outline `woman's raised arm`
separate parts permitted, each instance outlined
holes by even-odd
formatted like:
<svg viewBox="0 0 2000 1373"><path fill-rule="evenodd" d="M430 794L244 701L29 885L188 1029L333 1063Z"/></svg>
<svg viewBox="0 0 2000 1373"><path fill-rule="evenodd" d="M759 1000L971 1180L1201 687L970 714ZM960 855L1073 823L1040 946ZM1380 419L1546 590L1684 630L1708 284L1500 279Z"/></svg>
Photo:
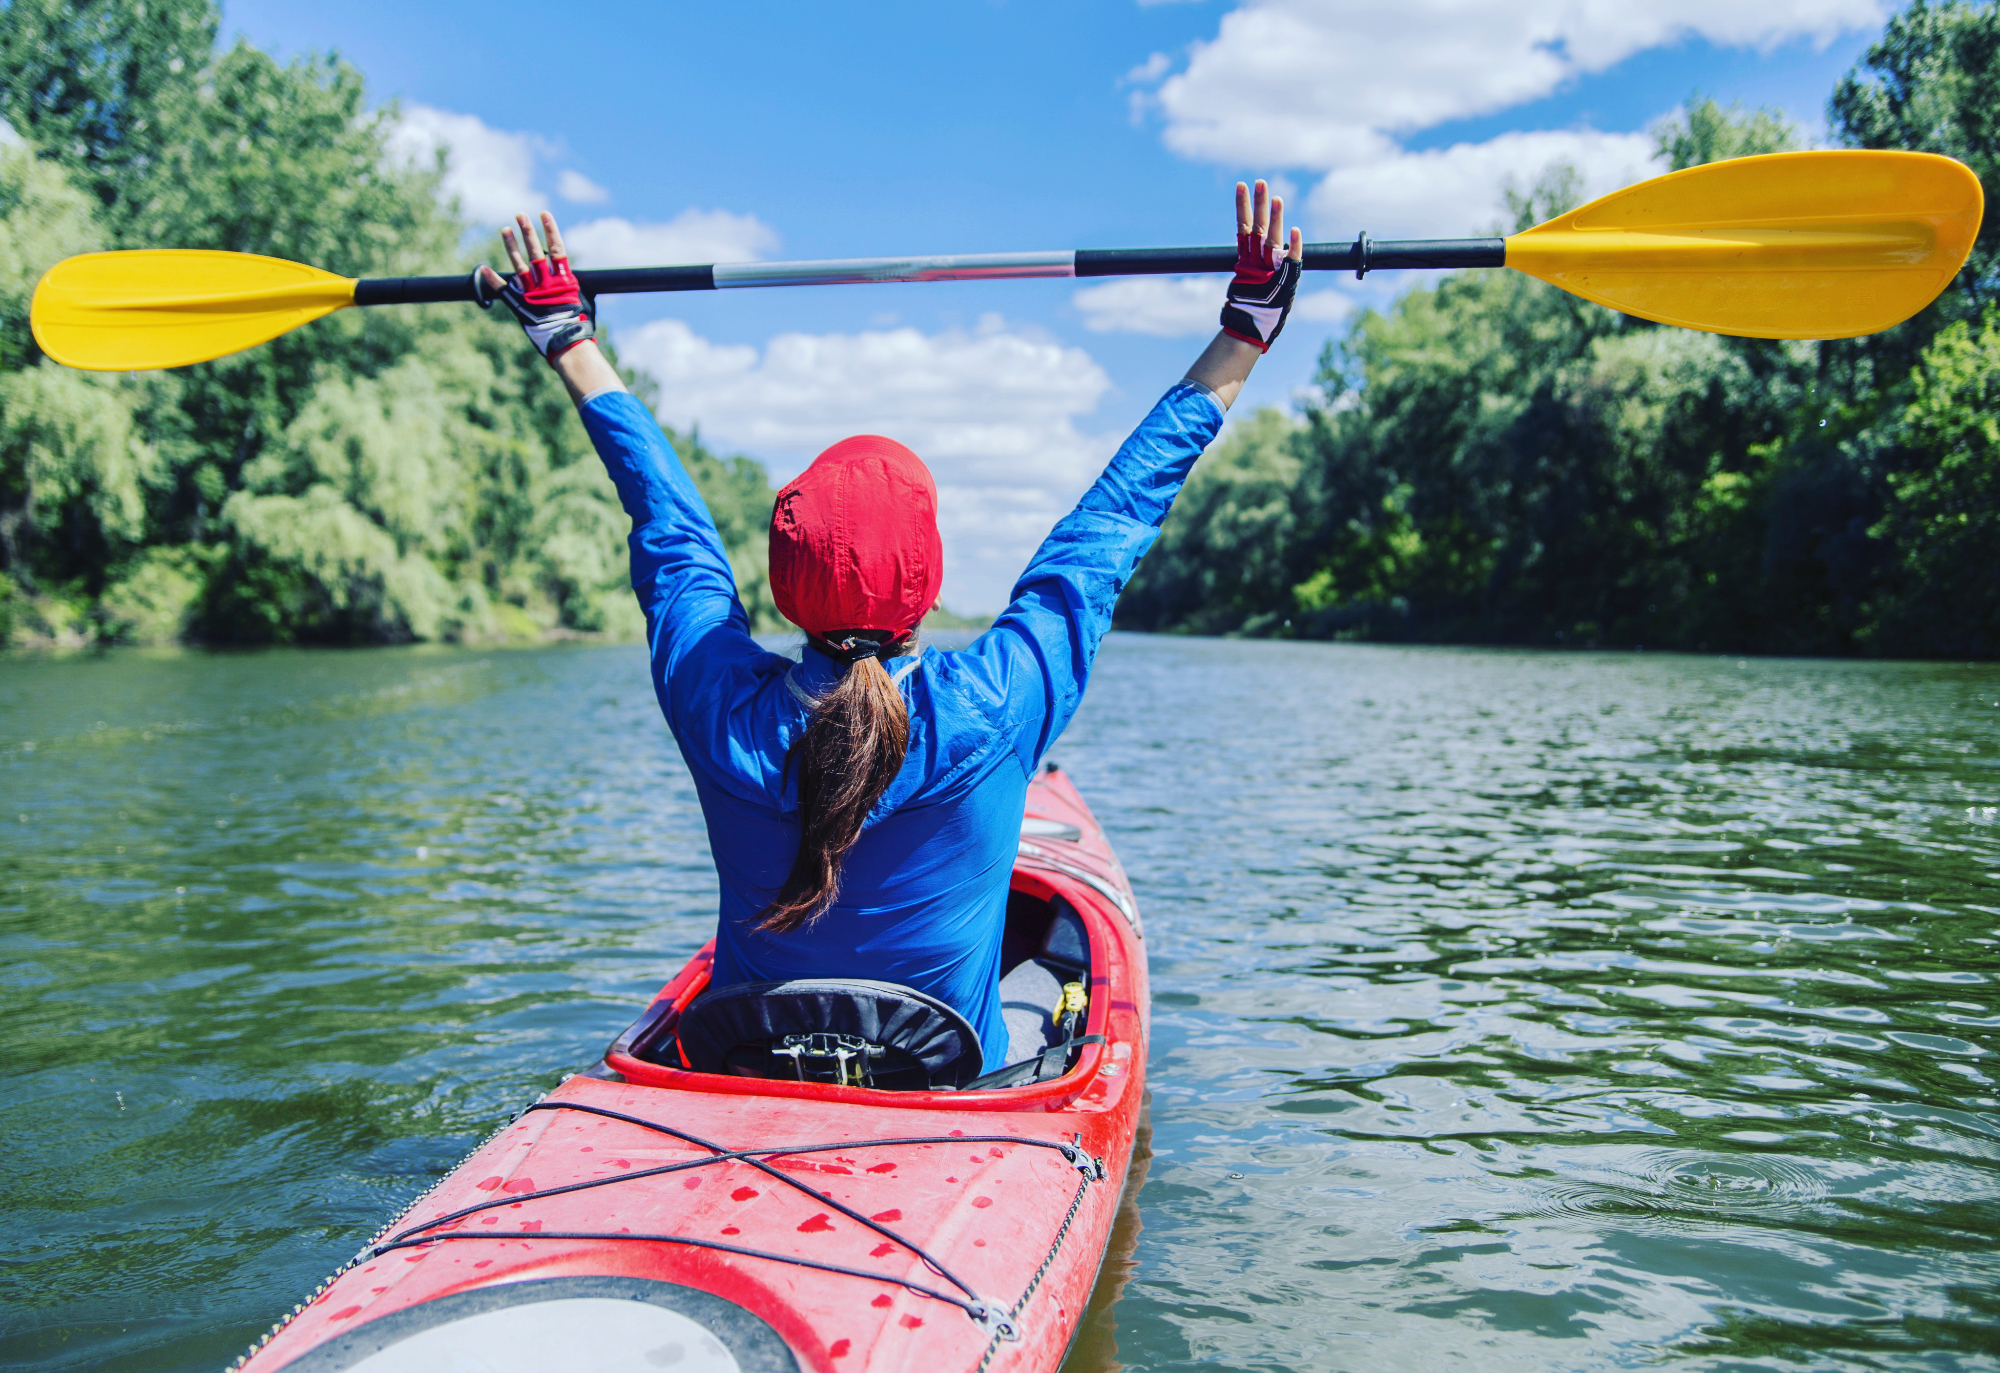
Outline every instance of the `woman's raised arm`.
<svg viewBox="0 0 2000 1373"><path fill-rule="evenodd" d="M688 729L707 738L700 702L730 699L714 688L718 676L763 655L748 635L748 619L738 597L727 552L702 497L651 412L630 395L596 343L593 304L581 293L552 214L541 214L541 239L526 214L500 233L514 274L505 280L488 267L479 274L483 302L502 301L516 317L530 341L562 379L634 525L630 540L632 584L647 622L655 674L668 720L685 744Z"/></svg>
<svg viewBox="0 0 2000 1373"><path fill-rule="evenodd" d="M1024 769L1032 770L1079 707L1097 649L1111 626L1116 599L1157 533L1191 468L1222 426L1224 411L1285 323L1302 269L1302 237L1295 228L1287 241L1280 202L1260 180L1254 191L1239 183L1236 202L1239 258L1221 313L1222 329L1194 365L1141 422L1073 511L1056 524L1017 584L1010 605L964 657L988 678L987 695L1008 702L1016 749Z"/></svg>

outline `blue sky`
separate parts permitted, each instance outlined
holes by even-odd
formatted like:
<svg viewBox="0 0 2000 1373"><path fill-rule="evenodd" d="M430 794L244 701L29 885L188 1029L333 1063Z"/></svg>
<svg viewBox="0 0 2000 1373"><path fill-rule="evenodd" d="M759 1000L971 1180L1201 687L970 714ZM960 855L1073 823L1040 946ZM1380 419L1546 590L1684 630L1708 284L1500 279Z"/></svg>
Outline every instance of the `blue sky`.
<svg viewBox="0 0 2000 1373"><path fill-rule="evenodd" d="M1262 173L1283 185L1310 239L1459 235L1494 223L1506 179L1526 180L1558 156L1579 164L1597 192L1651 173L1646 128L1697 87L1724 100L1779 107L1817 136L1830 87L1881 31L1881 0L1264 0L1163 3L990 0L954 4L548 5L229 0L224 30L286 55L333 49L363 70L375 101L401 101L405 155L445 148L464 208L487 220L514 204L557 211L584 265L1225 242L1231 232L1230 185ZM765 461L781 479L847 432L880 431L909 442L938 472L948 553L946 602L962 610L995 610L1034 544L1212 331L1220 281L1155 279L1111 288L1068 282L823 288L620 299L606 313L629 358L661 381L663 417ZM1353 307L1384 303L1408 279L1320 280L1238 406L1288 405Z"/></svg>

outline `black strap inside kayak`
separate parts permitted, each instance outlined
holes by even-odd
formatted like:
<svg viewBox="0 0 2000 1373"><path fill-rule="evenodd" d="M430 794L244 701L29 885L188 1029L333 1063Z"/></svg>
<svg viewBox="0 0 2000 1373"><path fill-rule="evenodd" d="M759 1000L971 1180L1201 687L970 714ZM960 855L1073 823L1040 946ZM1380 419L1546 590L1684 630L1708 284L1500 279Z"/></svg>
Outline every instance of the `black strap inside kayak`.
<svg viewBox="0 0 2000 1373"><path fill-rule="evenodd" d="M369 1257L439 1241L501 1239L503 1235L466 1232L427 1233L480 1212L544 1198L732 1161L745 1163L872 1230L907 1251L965 1295L961 1298L891 1274L870 1272L688 1236L618 1232L525 1232L546 1239L629 1240L685 1244L894 1284L957 1307L1000 1338L1014 1338L1009 1310L985 1299L923 1249L891 1229L764 1162L774 1156L931 1144L1012 1144L1054 1150L1083 1174L1085 1186L1106 1176L1103 1163L1083 1152L1080 1141L1054 1141L1007 1135L966 1135L904 1137L732 1150L683 1131L625 1113L580 1103L543 1101L523 1111L564 1110L591 1114L648 1129L710 1151L712 1156L529 1192L503 1195L411 1226L365 1251ZM508 1233L505 1239L521 1239L521 1233Z"/></svg>

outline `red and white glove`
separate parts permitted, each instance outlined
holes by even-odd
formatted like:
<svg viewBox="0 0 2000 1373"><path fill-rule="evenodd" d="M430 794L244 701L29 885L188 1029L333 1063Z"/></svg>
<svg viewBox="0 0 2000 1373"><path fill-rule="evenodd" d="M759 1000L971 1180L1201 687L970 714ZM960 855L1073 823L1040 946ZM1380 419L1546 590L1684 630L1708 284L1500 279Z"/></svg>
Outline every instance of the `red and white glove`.
<svg viewBox="0 0 2000 1373"><path fill-rule="evenodd" d="M583 294L551 220L543 216L550 240L546 257L524 215L518 222L529 253L525 262L510 233L502 232L516 271L495 289L495 275L484 267L474 273L477 300L484 309L497 297L513 312L530 341L550 363L573 347L595 338L594 302Z"/></svg>
<svg viewBox="0 0 2000 1373"><path fill-rule="evenodd" d="M1238 259L1220 319L1223 332L1266 351L1279 336L1291 308L1301 276L1301 264L1288 255L1283 237L1267 236L1254 228L1238 234Z"/></svg>

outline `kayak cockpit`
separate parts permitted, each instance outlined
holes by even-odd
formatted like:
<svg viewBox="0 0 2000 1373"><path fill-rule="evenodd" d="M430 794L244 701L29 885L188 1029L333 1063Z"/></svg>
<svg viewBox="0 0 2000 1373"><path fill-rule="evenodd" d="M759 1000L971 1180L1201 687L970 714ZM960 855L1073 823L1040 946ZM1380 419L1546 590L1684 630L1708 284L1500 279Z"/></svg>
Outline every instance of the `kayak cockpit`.
<svg viewBox="0 0 2000 1373"><path fill-rule="evenodd" d="M682 1072L892 1091L993 1090L1051 1081L1068 1074L1086 1045L1103 1042L1102 1034L1086 1034L1092 973L1091 935L1085 917L1063 896L1033 884L1017 885L1009 893L1002 951L1001 998L1008 1039L1003 1068L982 1075L985 1054L976 1032L956 1010L916 989L888 982L845 978L806 978L709 990L706 975L713 959L709 949L673 983L614 1047L612 1054Z"/></svg>

